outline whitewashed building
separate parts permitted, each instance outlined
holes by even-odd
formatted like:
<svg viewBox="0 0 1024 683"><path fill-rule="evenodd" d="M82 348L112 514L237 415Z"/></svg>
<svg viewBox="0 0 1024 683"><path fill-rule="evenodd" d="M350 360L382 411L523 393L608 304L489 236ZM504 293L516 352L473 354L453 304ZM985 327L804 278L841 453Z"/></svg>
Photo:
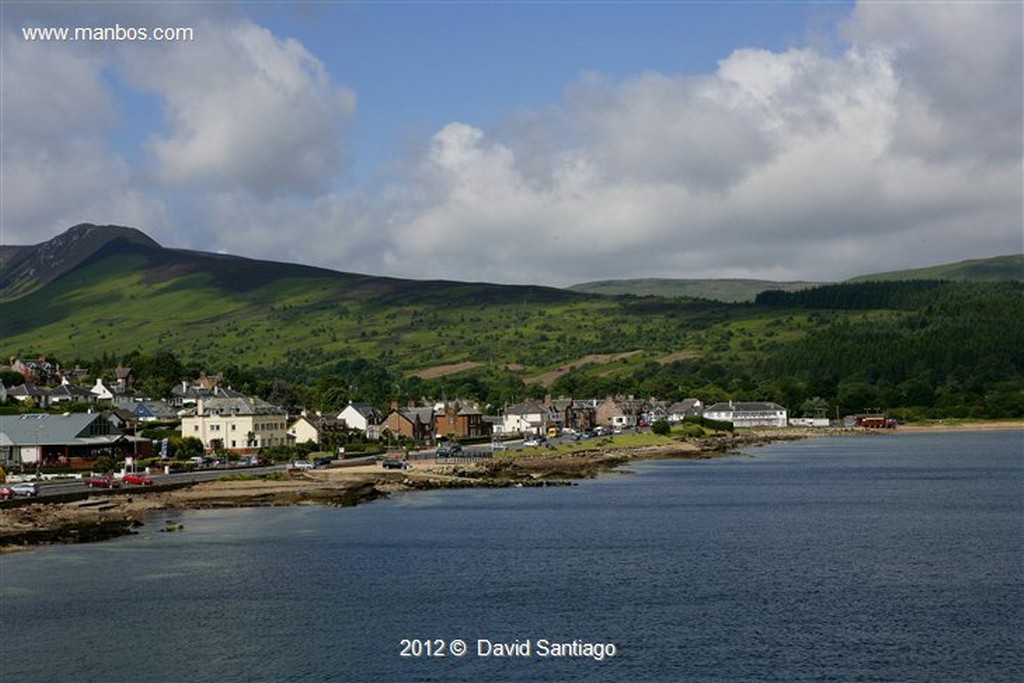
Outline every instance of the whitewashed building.
<svg viewBox="0 0 1024 683"><path fill-rule="evenodd" d="M736 402L730 401L715 404L705 409L704 418L729 422L738 428L769 427L786 427L788 423L788 412L784 407L772 402Z"/></svg>
<svg viewBox="0 0 1024 683"><path fill-rule="evenodd" d="M198 399L196 408L182 417L181 430L182 437L195 437L201 440L205 449L212 450L217 443L226 450L246 452L268 447L287 445L287 413L284 409L255 397Z"/></svg>
<svg viewBox="0 0 1024 683"><path fill-rule="evenodd" d="M379 410L369 404L350 402L338 415L336 419L343 422L348 429L358 430L365 433L372 427L378 425L383 421L383 417Z"/></svg>
<svg viewBox="0 0 1024 683"><path fill-rule="evenodd" d="M528 400L522 403L511 405L505 408L500 431L506 434L516 433L529 434L542 434L547 423L548 410L535 402Z"/></svg>

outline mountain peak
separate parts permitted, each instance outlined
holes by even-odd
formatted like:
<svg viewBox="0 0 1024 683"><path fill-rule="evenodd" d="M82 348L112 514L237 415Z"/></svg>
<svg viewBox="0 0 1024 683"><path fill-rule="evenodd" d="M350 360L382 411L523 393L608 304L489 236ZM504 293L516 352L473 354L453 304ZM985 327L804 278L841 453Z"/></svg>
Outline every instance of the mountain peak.
<svg viewBox="0 0 1024 683"><path fill-rule="evenodd" d="M130 227L81 223L46 241L32 246L5 246L0 257L0 298L9 299L17 297L55 280L80 265L103 248L114 243L134 244L160 249L160 245L141 231Z"/></svg>

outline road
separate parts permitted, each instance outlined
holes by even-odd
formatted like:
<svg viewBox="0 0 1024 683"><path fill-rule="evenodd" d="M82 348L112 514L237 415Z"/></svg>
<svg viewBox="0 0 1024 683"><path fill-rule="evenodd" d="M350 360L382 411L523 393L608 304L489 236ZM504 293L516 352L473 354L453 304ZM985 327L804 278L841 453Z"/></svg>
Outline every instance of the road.
<svg viewBox="0 0 1024 683"><path fill-rule="evenodd" d="M255 476L259 476L288 469L286 463L262 467L230 468L215 468L198 470L160 475L150 475L154 482L154 486L165 485L176 485L215 480L230 474L247 474ZM129 486L123 485L118 489L87 488L84 478L73 480L61 480L40 482L38 499L42 501L68 494L79 493L85 491L98 494L130 490L134 488L141 489L148 488L141 486Z"/></svg>

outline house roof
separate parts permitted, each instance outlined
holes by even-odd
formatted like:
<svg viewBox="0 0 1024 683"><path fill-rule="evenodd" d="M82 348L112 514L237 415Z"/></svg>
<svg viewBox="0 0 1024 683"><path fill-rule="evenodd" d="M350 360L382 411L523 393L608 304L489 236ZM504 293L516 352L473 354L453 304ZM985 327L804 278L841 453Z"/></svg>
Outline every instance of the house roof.
<svg viewBox="0 0 1024 683"><path fill-rule="evenodd" d="M712 412L753 412L776 411L782 411L786 409L773 402L719 402L705 409L705 413Z"/></svg>
<svg viewBox="0 0 1024 683"><path fill-rule="evenodd" d="M66 397L73 398L88 398L92 396L91 392L87 389L77 386L68 382L65 382L60 385L49 390L50 396L54 398Z"/></svg>
<svg viewBox="0 0 1024 683"><path fill-rule="evenodd" d="M26 383L7 389L8 396L13 397L32 397L32 398L45 396L49 394L49 389L30 383Z"/></svg>
<svg viewBox="0 0 1024 683"><path fill-rule="evenodd" d="M546 412L546 409L532 401L525 401L525 402L508 406L506 407L504 411L506 415L517 415L542 414Z"/></svg>
<svg viewBox="0 0 1024 683"><path fill-rule="evenodd" d="M409 421L414 423L418 421L422 424L430 424L434 419L434 412L432 407L405 407L392 410L392 413L396 413Z"/></svg>
<svg viewBox="0 0 1024 683"><path fill-rule="evenodd" d="M229 398L209 398L202 402L202 415L277 415L286 414L286 410L256 397L237 396Z"/></svg>
<svg viewBox="0 0 1024 683"><path fill-rule="evenodd" d="M157 401L142 401L133 403L133 416L144 417L149 416L159 418L172 419L177 417L176 410L164 401L161 400Z"/></svg>
<svg viewBox="0 0 1024 683"><path fill-rule="evenodd" d="M27 445L54 445L74 443L110 441L118 440L122 436L110 422L100 413L68 413L60 415L49 414L0 415L0 446Z"/></svg>
<svg viewBox="0 0 1024 683"><path fill-rule="evenodd" d="M295 427L298 423L303 421L307 423L317 430L325 429L340 428L345 424L343 420L319 415L301 415L291 423L290 427Z"/></svg>
<svg viewBox="0 0 1024 683"><path fill-rule="evenodd" d="M376 408L369 404L365 403L360 403L350 402L346 409L351 408L357 412L365 418L380 416L380 412ZM341 412L344 412L344 408Z"/></svg>

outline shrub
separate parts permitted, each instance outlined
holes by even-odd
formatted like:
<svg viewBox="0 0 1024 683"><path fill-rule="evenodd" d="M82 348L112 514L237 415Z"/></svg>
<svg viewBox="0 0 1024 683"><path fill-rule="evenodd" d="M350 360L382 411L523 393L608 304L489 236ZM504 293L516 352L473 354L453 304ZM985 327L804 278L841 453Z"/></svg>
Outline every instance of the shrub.
<svg viewBox="0 0 1024 683"><path fill-rule="evenodd" d="M705 436L705 431L699 424L691 423L685 423L676 433L683 438L689 439L692 438L701 438Z"/></svg>
<svg viewBox="0 0 1024 683"><path fill-rule="evenodd" d="M658 419L651 426L651 431L656 434L666 436L671 432L671 426L665 419Z"/></svg>

